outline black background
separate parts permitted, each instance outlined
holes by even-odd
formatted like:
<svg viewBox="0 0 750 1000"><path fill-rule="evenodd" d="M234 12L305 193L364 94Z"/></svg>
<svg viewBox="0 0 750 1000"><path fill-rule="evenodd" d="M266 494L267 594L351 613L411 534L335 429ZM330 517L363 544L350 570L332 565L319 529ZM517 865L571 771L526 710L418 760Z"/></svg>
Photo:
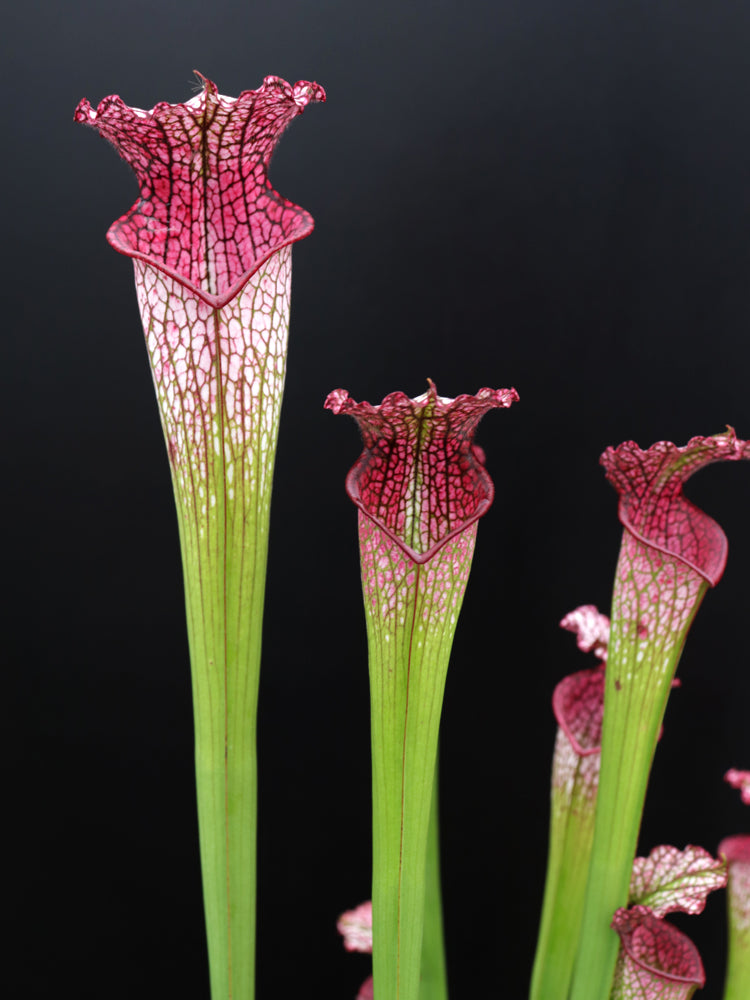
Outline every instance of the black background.
<svg viewBox="0 0 750 1000"><path fill-rule="evenodd" d="M5 604L5 911L15 925L1 979L32 998L71 988L78 998L208 997L192 768L190 689L177 535L168 469L137 311L131 265L105 245L104 232L136 199L135 178L98 136L71 123L77 100L117 93L135 107L190 98L197 67L227 95L258 86L267 73L322 82L329 102L309 109L282 140L270 174L277 189L313 213L317 232L295 248L291 344L274 495L260 719L261 784L258 995L353 997L370 960L344 953L334 928L337 913L369 896L368 698L354 509L344 495L343 478L360 450L355 425L321 409L332 387L375 403L395 388L419 395L429 375L443 396L514 384L522 402L485 418L479 437L498 490L495 505L483 522L448 681L443 732L443 835L449 963L453 996L523 995L532 960L545 863L549 767L555 727L548 701L557 679L588 664L556 622L584 601L607 607L620 536L615 498L597 462L604 447L632 437L642 445L718 432L729 422L750 437L748 378L750 169L750 9L741 3L525 0L242 3L153 2L55 4L31 0L4 29L3 210ZM726 464L698 474L687 492L721 522L730 539L730 565L717 591L709 594L688 642L651 782L641 845L698 843L714 850L721 836L750 829L750 813L721 781L726 767L750 767L747 652L750 468ZM716 894L702 917L678 921L701 947L709 979L705 1000L719 998L724 958L723 894Z"/></svg>

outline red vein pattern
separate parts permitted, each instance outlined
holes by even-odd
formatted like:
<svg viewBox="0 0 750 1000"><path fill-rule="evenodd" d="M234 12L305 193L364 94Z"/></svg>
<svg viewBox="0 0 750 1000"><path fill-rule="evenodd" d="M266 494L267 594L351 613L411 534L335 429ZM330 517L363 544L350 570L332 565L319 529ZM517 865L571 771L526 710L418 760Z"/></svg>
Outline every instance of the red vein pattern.
<svg viewBox="0 0 750 1000"><path fill-rule="evenodd" d="M662 659L684 638L683 633L707 584L714 586L720 579L726 563L727 538L718 524L683 496L683 483L697 470L717 461L732 461L750 458L750 446L736 437L731 427L725 433L710 437L694 437L684 448L660 441L644 452L632 441L607 449L601 458L607 477L620 494L619 516L625 530L616 578L612 618L619 623L609 654L619 653L619 642L647 642L660 646Z"/></svg>
<svg viewBox="0 0 750 1000"><path fill-rule="evenodd" d="M725 568L727 548L726 536L716 522L684 497L682 490L684 483L699 469L718 461L732 461L750 458L750 444L737 439L734 429L730 428L726 432L712 437L693 437L685 447L678 447L670 442L658 442L644 452L632 441L607 449L600 458L608 479L620 494L619 515L621 522L629 533L644 544L666 555L675 557L693 569L715 587Z"/></svg>
<svg viewBox="0 0 750 1000"><path fill-rule="evenodd" d="M559 749L562 758L565 743L569 744L576 758L598 754L600 750L604 692L604 665L606 661L609 638L610 622L608 616L601 614L594 605L583 605L567 614L560 622L560 627L575 634L578 647L582 652L591 652L602 661L600 667L583 670L567 676L558 683L553 693L552 707L560 729L556 749L556 756ZM583 784L592 783L595 792L599 768L597 759L589 769L588 781Z"/></svg>
<svg viewBox="0 0 750 1000"><path fill-rule="evenodd" d="M727 885L727 872L725 863L715 858L701 847L689 845L682 851L670 845L661 845L654 848L647 857L639 857L635 859L631 878L629 903L646 906L657 917L661 918L671 912L683 912L696 915L703 911L709 893Z"/></svg>
<svg viewBox="0 0 750 1000"><path fill-rule="evenodd" d="M552 697L552 707L558 727L552 764L552 789L562 793L559 798L553 795L553 809L563 818L574 801L579 804L586 802L593 806L599 784L599 768L601 759L602 719L604 712L604 664L565 676L555 687Z"/></svg>
<svg viewBox="0 0 750 1000"><path fill-rule="evenodd" d="M416 601L421 605L421 619L414 624L418 646L422 645L421 634L428 629L437 643L445 631L452 636L468 580L476 537L476 525L473 521L459 534L454 536L435 554L418 574L420 564L409 558L380 525L359 511L360 554L364 598L369 611L383 623L384 634L391 630L408 628Z"/></svg>
<svg viewBox="0 0 750 1000"><path fill-rule="evenodd" d="M417 564L425 564L450 539L484 514L490 508L495 492L480 449L473 444L473 437L481 417L492 408L507 408L519 399L514 389L480 389L476 396L462 395L452 400L439 397L432 382L427 392L414 400L399 391L388 395L379 406L354 402L344 390L331 391L324 405L337 414L344 413L357 419L366 449L347 477L347 491L353 502Z"/></svg>
<svg viewBox="0 0 750 1000"><path fill-rule="evenodd" d="M584 756L599 753L601 748L601 732L604 703L604 668L602 666L576 672L563 678L556 686L553 695L553 710L558 724L564 732L577 755Z"/></svg>
<svg viewBox="0 0 750 1000"><path fill-rule="evenodd" d="M216 486L209 486L218 472L226 485L227 499L266 495L270 490L274 452L284 383L288 337L291 272L291 247L282 248L251 275L239 295L217 312L199 298L187 296L184 287L164 272L135 260L137 294L176 487L182 500L205 519L217 503Z"/></svg>
<svg viewBox="0 0 750 1000"><path fill-rule="evenodd" d="M567 614L560 623L560 627L575 634L578 648L585 652L591 652L602 661L600 666L579 671L564 678L557 684L553 693L552 706L558 726L553 759L552 785L563 792L562 798L556 802L556 808L563 816L573 800L595 802L599 778L601 733L604 698L604 665L609 637L609 618L599 612L595 605L584 605Z"/></svg>
<svg viewBox="0 0 750 1000"><path fill-rule="evenodd" d="M672 925L654 916L646 907L636 906L629 909L619 909L614 916L611 927L620 935L621 943L610 1000L689 1000L695 990L705 984L705 975L699 953L689 938Z"/></svg>
<svg viewBox="0 0 750 1000"><path fill-rule="evenodd" d="M272 153L287 125L311 102L326 100L324 90L316 84L301 80L293 86L276 76L267 76L259 90L242 92L236 100L219 94L216 85L197 74L204 85L201 92L185 104L159 103L149 111L129 107L115 94L102 100L95 111L85 98L76 108L75 121L92 126L117 149L137 175L141 197L126 215L116 221L108 232L108 241L121 253L147 262L185 285L208 304L218 309L236 296L245 281L271 254L311 233L314 222L307 212L278 195L266 177Z"/></svg>
<svg viewBox="0 0 750 1000"><path fill-rule="evenodd" d="M293 86L269 75L258 90L242 92L236 100L219 94L214 83L202 78L202 92L184 104L158 103L150 112L128 107L116 94L103 99L95 111L86 99L77 107L74 120L95 127L134 169L140 185L141 199L109 229L108 238L115 249L134 258L136 288L176 489L195 515L208 518L217 503L214 472L222 474L229 498L267 492L273 468L260 457L273 454L283 388L288 333L291 272L291 243L311 233L314 223L308 213L275 193L266 176L272 153L286 127L310 102L326 100L319 85L302 81Z"/></svg>

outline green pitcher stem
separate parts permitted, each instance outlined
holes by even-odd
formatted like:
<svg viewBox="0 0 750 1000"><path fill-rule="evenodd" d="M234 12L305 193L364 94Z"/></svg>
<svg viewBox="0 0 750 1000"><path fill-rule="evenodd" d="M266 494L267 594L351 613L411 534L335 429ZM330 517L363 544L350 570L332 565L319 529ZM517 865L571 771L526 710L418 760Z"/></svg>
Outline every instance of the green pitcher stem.
<svg viewBox="0 0 750 1000"><path fill-rule="evenodd" d="M129 107L115 94L103 100L95 111L85 98L76 109L75 120L97 129L133 168L140 188L139 201L108 230L109 243L133 261L137 297L170 464L177 509L184 575L193 687L198 812L212 1000L253 1000L254 984L256 797L256 719L271 487L286 363L291 285L291 246L314 229L311 216L273 190L266 174L272 153L287 125L311 103L325 100L324 89L302 80L293 85L269 75L259 89L230 98L199 73L200 92L184 104L157 103L150 111Z"/></svg>
<svg viewBox="0 0 750 1000"><path fill-rule="evenodd" d="M254 1000L257 789L256 722L272 481L284 380L292 249L283 247L251 275L239 296L220 309L187 299L184 286L136 260L136 282L169 459L177 511L184 577L194 712L197 797L204 901L212 1000ZM189 355L183 356L174 318L192 316ZM270 317L262 308L272 301ZM250 342L246 354L238 348Z"/></svg>
<svg viewBox="0 0 750 1000"><path fill-rule="evenodd" d="M427 392L412 399L397 391L388 395L379 406L353 401L346 390L334 389L326 399L326 408L355 417L362 434L364 451L347 476L347 492L357 506L364 605L367 625L371 718L373 811L373 876L372 909L373 983L375 1000L418 1000L425 928L426 877L430 884L430 921L438 920L438 881L437 807L433 793L442 702L453 637L469 575L479 519L491 503L495 493L480 450L472 442L480 418L491 409L508 407L519 398L514 389L482 389L474 396L462 395L452 400L439 396L431 380ZM443 934L437 923L427 931L428 977L444 997L445 970L438 943ZM429 839L431 857L429 878L426 872Z"/></svg>
<svg viewBox="0 0 750 1000"><path fill-rule="evenodd" d="M375 1000L418 1000L421 958L425 909L425 877L427 844L438 736L439 710L446 670L419 653L413 636L408 633L400 649L397 638L371 653L371 695L373 762L373 971ZM438 697L433 699L429 687L440 686ZM413 607L409 614L417 620L419 612ZM417 585L424 568L416 568ZM393 660L385 651L393 647ZM437 699L438 711L433 710Z"/></svg>
<svg viewBox="0 0 750 1000"><path fill-rule="evenodd" d="M750 943L747 932L742 935L736 931L730 932L729 951L724 989L723 1000L746 1000L750 994Z"/></svg>
<svg viewBox="0 0 750 1000"><path fill-rule="evenodd" d="M255 989L257 790L256 728L272 481L285 363L269 355L263 375L263 390L259 399L260 417L246 421L241 449L234 440L237 422L230 422L225 412L221 350L217 350L215 361L218 389L216 411L210 423L212 446L198 460L170 454L182 550L194 709L197 797L203 889L212 1000L253 1000Z"/></svg>
<svg viewBox="0 0 750 1000"><path fill-rule="evenodd" d="M442 907L439 825L439 812L438 789L439 785L438 768L436 768L430 816L425 873L425 912L421 967L421 980L419 1000L447 1000L448 994Z"/></svg>
<svg viewBox="0 0 750 1000"><path fill-rule="evenodd" d="M471 525L463 534L445 544L426 566L406 561L400 551L393 553L400 581L394 590L374 588L368 578L363 578L369 647L373 776L373 975L376 1000L418 1000L425 919L427 856L442 701L452 641L471 562L477 525ZM393 545L360 513L360 538L363 566ZM441 608L449 609L449 614L436 612ZM437 842L432 855L437 859Z"/></svg>
<svg viewBox="0 0 750 1000"><path fill-rule="evenodd" d="M634 640L628 628L637 618L613 605L612 631L605 677L605 694L600 773L593 843L579 947L570 1000L602 1000L609 997L619 946L619 938L610 926L615 910L626 905L649 776L671 685L688 630L708 585L704 582L697 589L693 604L679 620L679 629L671 632L666 621L659 641Z"/></svg>
<svg viewBox="0 0 750 1000"><path fill-rule="evenodd" d="M267 542L267 517L257 519L258 539L235 570L225 563L225 553L217 538L225 535L228 546L237 527L236 519L224 512L216 518L216 537L209 526L203 539L198 538L188 519L180 517L193 688L197 796L205 918L208 944L212 1000L251 1000L254 995L254 959L256 880L257 789L256 725Z"/></svg>
<svg viewBox="0 0 750 1000"><path fill-rule="evenodd" d="M598 763L595 756L578 756L563 732L559 730L555 752L555 765L565 769L564 775L553 772L549 848L543 907L529 997L533 1000L567 1000L577 953L593 837L596 796L596 778L590 773Z"/></svg>

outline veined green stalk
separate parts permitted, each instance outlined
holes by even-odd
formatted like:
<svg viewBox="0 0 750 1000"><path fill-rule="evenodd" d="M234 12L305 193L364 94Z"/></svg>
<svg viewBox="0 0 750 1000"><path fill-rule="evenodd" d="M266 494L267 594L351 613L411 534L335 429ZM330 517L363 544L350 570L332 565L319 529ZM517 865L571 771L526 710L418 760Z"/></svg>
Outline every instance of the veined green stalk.
<svg viewBox="0 0 750 1000"><path fill-rule="evenodd" d="M482 415L491 408L508 406L518 398L514 390L481 389L477 395L443 400L430 382L429 391L415 400L394 392L378 407L352 401L342 389L328 395L327 408L356 417L366 448L347 478L347 491L358 507L361 562L369 651L373 785L373 971L375 1000L418 1000L424 939L428 835L432 821L430 885L435 896L437 857L437 806L433 801L440 715L450 650L470 568L476 534L476 522L492 502L493 490L480 450L473 445L473 434ZM423 987L436 999L445 991L440 927L431 925L427 942L428 974L435 984Z"/></svg>
<svg viewBox="0 0 750 1000"><path fill-rule="evenodd" d="M211 990L212 997L252 997L253 991L256 880L257 770L255 738L265 571L265 556L268 522L257 524L258 545L245 559L237 578L223 566L223 554L211 544L218 540L209 536L205 547L186 524L181 532L193 686L196 778L205 919L210 960ZM233 512L224 511L216 517L216 533L232 535Z"/></svg>
<svg viewBox="0 0 750 1000"><path fill-rule="evenodd" d="M447 1000L447 983L443 933L438 822L438 773L436 768L431 803L425 867L425 898L424 931L422 940L421 971L419 1000ZM372 901L367 901L354 909L341 914L337 923L337 929L344 939L345 947L350 951L360 951L372 954ZM363 985L358 997L373 996L372 976Z"/></svg>
<svg viewBox="0 0 750 1000"><path fill-rule="evenodd" d="M218 309L196 302L196 325L205 330L205 344L193 352L200 360L205 346L210 363L204 377L208 389L204 407L196 412L189 403L190 389L176 394L173 380L154 377L169 454L180 530L193 687L196 774L203 889L213 1000L254 996L257 796L256 722L272 479L285 370L292 249L287 246L273 256L249 279L239 299ZM163 357L161 331L186 310L183 288L157 270L136 261L136 273L147 343L155 374ZM275 292L266 331L254 330L255 348L238 362L238 349L230 333L242 312L253 316L273 288ZM254 406L240 406L250 384L242 370L252 364L255 393ZM202 368L187 369L197 388ZM166 362L176 369L177 358Z"/></svg>
<svg viewBox="0 0 750 1000"><path fill-rule="evenodd" d="M578 944L594 827L594 815L599 762L599 754L581 756L575 752L563 730L559 728L555 748L552 783L550 833L544 900L529 1000L567 1000Z"/></svg>
<svg viewBox="0 0 750 1000"><path fill-rule="evenodd" d="M445 955L441 879L439 823L439 768L436 766L427 844L425 875L425 910L421 965L421 983L419 1000L447 1000L448 994L446 959Z"/></svg>
<svg viewBox="0 0 750 1000"><path fill-rule="evenodd" d="M558 726L553 759L549 845L543 908L530 990L530 1000L567 1000L577 951L593 834L599 772L604 686L603 662L599 667L579 671L564 678L555 688L552 703ZM610 620L592 605L584 605L567 614L560 624L563 628L576 633L579 648L587 652L593 651L600 660L606 660Z"/></svg>
<svg viewBox="0 0 750 1000"><path fill-rule="evenodd" d="M363 567L389 562L394 584L395 602L364 578L370 664L373 783L373 972L376 999L416 1000L419 995L426 895L425 872L442 699L454 630L468 576L476 531L475 524L446 544L426 566L410 562L376 526L360 513L360 533Z"/></svg>
<svg viewBox="0 0 750 1000"><path fill-rule="evenodd" d="M711 462L749 457L748 447L729 429L725 434L693 439L683 448L661 441L644 453L633 441L606 451L602 457L609 478L620 494L619 514L624 530L613 595L611 633L606 674L600 777L592 852L579 947L570 1000L600 1000L609 996L618 952L618 938L610 926L614 913L626 904L649 774L672 680L692 621L708 586L718 583L726 563L727 542L719 526L684 497L681 486L692 473Z"/></svg>
<svg viewBox="0 0 750 1000"><path fill-rule="evenodd" d="M605 674L605 701L598 799L584 911L571 1000L594 1000L609 996L620 940L610 926L615 911L626 904L649 776L672 682L688 630L708 584L694 573L694 578L683 622L671 621L656 641L628 641L629 626L634 622L616 603L622 591L615 587L609 657ZM620 571L631 573L621 565L633 557L633 540L627 535L623 542ZM690 584L684 578L673 590Z"/></svg>
<svg viewBox="0 0 750 1000"><path fill-rule="evenodd" d="M244 91L236 100L219 94L215 85L201 77L203 91L185 104L159 104L149 112L127 107L117 95L104 99L94 112L87 100L80 103L75 120L95 126L137 172L142 197L110 230L107 237L116 250L134 259L137 293L167 447L178 513L184 575L194 703L196 773L202 869L212 1000L252 1000L254 989L257 777L255 737L271 487L286 360L291 272L291 244L312 232L312 217L273 191L266 176L271 155L286 125L311 102L326 99L322 87L302 81L292 87L278 77L267 77L258 91Z"/></svg>

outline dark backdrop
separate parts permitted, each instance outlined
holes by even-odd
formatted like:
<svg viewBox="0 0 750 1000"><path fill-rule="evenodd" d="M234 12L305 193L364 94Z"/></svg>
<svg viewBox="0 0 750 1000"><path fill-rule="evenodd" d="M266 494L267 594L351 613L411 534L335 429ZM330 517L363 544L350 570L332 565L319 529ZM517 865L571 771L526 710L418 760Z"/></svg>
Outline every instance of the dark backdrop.
<svg viewBox="0 0 750 1000"><path fill-rule="evenodd" d="M104 231L136 198L135 178L101 139L71 122L75 103L116 92L135 107L188 99L197 67L229 95L260 84L264 74L319 80L328 90L328 105L310 108L283 140L270 172L276 188L314 214L317 232L296 248L291 345L274 496L260 719L261 763L259 997L354 996L370 961L344 953L333 926L338 912L369 896L368 718L365 633L359 593L355 517L342 483L360 448L354 424L322 410L326 393L337 386L374 403L395 388L419 395L429 375L444 395L514 384L522 399L511 411L486 417L479 436L498 489L495 505L483 522L449 676L443 734L444 863L449 957L454 996L523 994L531 965L544 871L549 767L555 727L548 702L557 679L588 664L556 622L579 602L607 606L620 535L614 495L597 463L604 447L632 437L642 445L720 431L728 421L748 437L750 126L747 110L750 8L737 3L525 0L248 3L134 0L122 5L30 0L4 31L3 190L5 563L5 908L15 927L2 975L31 998L71 988L78 998L207 997L193 781L190 690L177 536L167 464L140 328L130 262L107 247ZM716 466L697 476L688 490L726 529L732 547L726 577L706 601L688 642L649 792L641 845L700 843L713 850L723 835L750 829L750 813L720 779L729 765L750 767L747 652L750 467ZM703 952L709 977L706 1000L718 1000L723 966L723 893L699 917L682 922Z"/></svg>

